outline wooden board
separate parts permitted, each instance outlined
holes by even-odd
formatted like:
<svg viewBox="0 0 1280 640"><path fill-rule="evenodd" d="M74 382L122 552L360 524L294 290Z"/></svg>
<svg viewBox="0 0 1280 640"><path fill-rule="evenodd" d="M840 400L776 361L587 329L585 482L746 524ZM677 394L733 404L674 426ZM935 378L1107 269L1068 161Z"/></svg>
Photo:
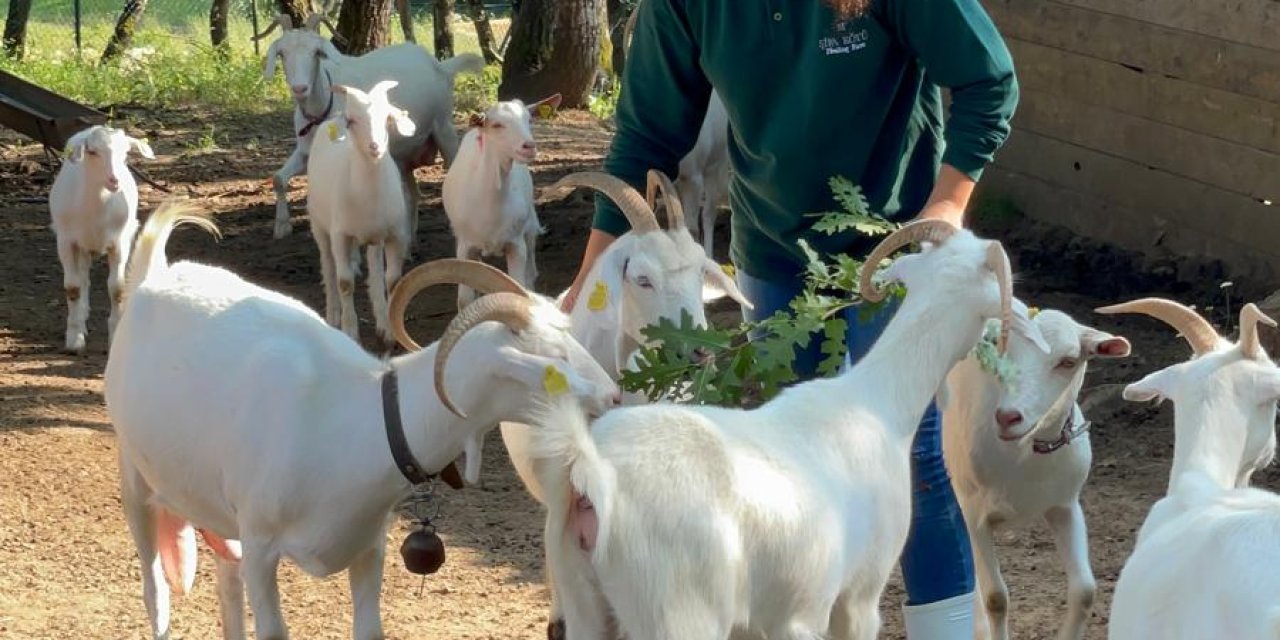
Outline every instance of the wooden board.
<svg viewBox="0 0 1280 640"><path fill-rule="evenodd" d="M1159 26L1142 21L1071 6L1048 0L985 0L984 4L1004 36L1131 66L1150 74L1165 75L1203 86L1215 88L1280 103L1280 57L1277 52Z"/></svg>
<svg viewBox="0 0 1280 640"><path fill-rule="evenodd" d="M1159 75L1137 72L1121 64L1081 55L1013 38L1006 38L1015 61L1019 82L1023 89L1051 93L1123 113L1145 117L1155 121L1263 150L1280 153L1280 103L1267 101Z"/></svg>
<svg viewBox="0 0 1280 640"><path fill-rule="evenodd" d="M1079 235L1102 240L1115 246L1141 253L1151 258L1182 256L1221 260L1235 277L1241 276L1262 281L1272 281L1280 271L1280 255L1265 252L1229 239L1179 225L1171 225L1150 213L1126 208L1108 200L1057 185L1041 178L1000 167L991 167L985 175L980 189L987 194L996 194L1012 203L1029 217L1063 227Z"/></svg>
<svg viewBox="0 0 1280 640"><path fill-rule="evenodd" d="M0 124L13 129L43 144L60 149L69 137L78 131L94 124L106 123L106 114L73 101L6 72L0 70Z"/></svg>
<svg viewBox="0 0 1280 640"><path fill-rule="evenodd" d="M1280 3L1275 0L1057 0L1061 3L1140 20L1158 25L1280 52Z"/></svg>
<svg viewBox="0 0 1280 640"><path fill-rule="evenodd" d="M1269 206L1247 197L1103 153L1025 130L1015 131L997 157L998 166L1040 178L1059 187L1079 192L1149 216L1152 237L1171 228L1193 230L1204 235L1228 239L1263 254L1280 256L1280 203Z"/></svg>
<svg viewBox="0 0 1280 640"><path fill-rule="evenodd" d="M1044 92L1025 89L1013 122L1014 129L1025 130L1125 159L1194 181L1206 183L1227 191L1252 198L1280 202L1280 154L1262 150L1208 136L1141 117L1075 101L1065 91Z"/></svg>

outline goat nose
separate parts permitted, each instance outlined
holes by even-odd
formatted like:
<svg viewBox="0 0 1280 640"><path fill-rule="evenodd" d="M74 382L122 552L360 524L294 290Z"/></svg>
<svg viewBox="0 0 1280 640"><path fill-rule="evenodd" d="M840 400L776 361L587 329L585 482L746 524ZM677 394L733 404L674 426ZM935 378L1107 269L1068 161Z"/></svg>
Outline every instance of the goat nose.
<svg viewBox="0 0 1280 640"><path fill-rule="evenodd" d="M696 347L691 354L692 358L695 363L704 363L710 359L711 355L710 351L704 347Z"/></svg>
<svg viewBox="0 0 1280 640"><path fill-rule="evenodd" d="M108 189L112 191L116 191L119 187L119 179L113 176L109 176L106 180L106 185Z"/></svg>
<svg viewBox="0 0 1280 640"><path fill-rule="evenodd" d="M381 154L381 147L376 143L370 143L369 148L370 152L375 156Z"/></svg>
<svg viewBox="0 0 1280 640"><path fill-rule="evenodd" d="M301 95L306 93L308 89L308 85L291 85L292 92L296 94Z"/></svg>
<svg viewBox="0 0 1280 640"><path fill-rule="evenodd" d="M996 421L999 426L1006 429L1019 425L1023 422L1023 416L1018 410L1002 410L996 411Z"/></svg>
<svg viewBox="0 0 1280 640"><path fill-rule="evenodd" d="M622 399L622 395L620 391L614 391L611 397L611 402L613 406L620 406Z"/></svg>

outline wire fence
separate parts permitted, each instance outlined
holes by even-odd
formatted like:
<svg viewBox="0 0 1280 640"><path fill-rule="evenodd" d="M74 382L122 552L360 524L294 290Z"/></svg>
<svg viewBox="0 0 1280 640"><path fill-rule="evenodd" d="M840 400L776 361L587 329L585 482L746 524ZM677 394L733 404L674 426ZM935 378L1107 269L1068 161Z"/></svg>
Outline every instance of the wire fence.
<svg viewBox="0 0 1280 640"><path fill-rule="evenodd" d="M146 2L136 26L137 31L159 32L198 46L211 46L210 21L212 0L32 0L26 33L29 49L56 51L62 54L92 56L100 54L107 43L118 19L131 3ZM228 46L259 51L251 36L254 32L266 27L278 12L273 0L227 0ZM429 42L431 38L430 21L434 0L408 0L419 42ZM509 0L486 0L481 3L491 18L510 17L513 3ZM393 42L402 39L400 19L393 2L390 32ZM472 14L467 0L455 0L455 17L461 23ZM11 0L0 0L0 20L10 15ZM455 32L469 27L467 23L454 26Z"/></svg>

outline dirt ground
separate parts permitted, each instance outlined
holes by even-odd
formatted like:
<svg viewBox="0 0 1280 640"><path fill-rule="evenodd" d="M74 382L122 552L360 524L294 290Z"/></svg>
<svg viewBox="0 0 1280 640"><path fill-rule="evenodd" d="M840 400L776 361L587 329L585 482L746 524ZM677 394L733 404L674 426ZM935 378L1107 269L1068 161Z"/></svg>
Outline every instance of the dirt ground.
<svg viewBox="0 0 1280 640"><path fill-rule="evenodd" d="M139 568L120 508L113 434L102 405L102 374L105 363L105 267L98 263L93 272L89 351L83 358L60 354L65 318L61 279L45 199L52 175L40 165L38 149L6 131L0 135L0 246L4 247L0 283L0 638L149 638L140 592ZM514 476L498 438L489 438L484 485L457 492L444 489L439 526L449 551L443 571L424 581L405 572L396 553L404 527L391 531L382 606L388 638L544 638L548 593L543 585L539 511ZM225 237L220 243L194 231L179 232L170 244L170 258L192 258L229 267L248 278L322 308L316 253L301 209L306 180L293 180L294 234L281 241L271 240L273 198L266 180L291 150L287 114L235 117L133 110L125 112L154 147L159 158L139 164L159 183L214 210ZM1171 410L1114 401L1092 411L1095 466L1084 496L1093 565L1100 588L1088 637L1103 638L1112 587L1147 509L1164 490L1172 451ZM1089 385L1126 382L1188 355L1185 347L1160 325L1144 319L1099 317L1089 310L1125 296L1170 291L1144 288L1157 281L1113 272L1102 287L1067 249L1028 240L1042 233L1017 224L1001 233L1021 240L1025 265L1018 293L1031 304L1062 309L1132 339L1134 357L1093 367ZM1065 578L1046 529L1039 527L1003 536L998 550L1011 590L1011 617L1015 638L1051 638L1064 610ZM311 579L286 562L282 572L283 601L294 638L350 638L350 602L344 578ZM587 115L570 113L537 128L541 151L534 168L539 187L569 171L598 167L610 134ZM590 222L586 200L575 197L539 208L547 231L538 248L541 292L558 292L571 280ZM211 557L204 549L194 594L173 602L174 639L219 638ZM418 171L425 198L414 262L452 255L452 241L438 196L442 174L438 167ZM412 321L420 340L434 339L451 315L451 293L414 307ZM886 638L902 638L899 608L903 596L896 577L883 603ZM144 183L142 214L148 213L167 195ZM220 133L216 148L193 144L211 125ZM1276 488L1280 475L1270 470L1259 477L1260 485ZM717 306L718 318L732 317L733 307ZM728 236L723 218L717 233Z"/></svg>

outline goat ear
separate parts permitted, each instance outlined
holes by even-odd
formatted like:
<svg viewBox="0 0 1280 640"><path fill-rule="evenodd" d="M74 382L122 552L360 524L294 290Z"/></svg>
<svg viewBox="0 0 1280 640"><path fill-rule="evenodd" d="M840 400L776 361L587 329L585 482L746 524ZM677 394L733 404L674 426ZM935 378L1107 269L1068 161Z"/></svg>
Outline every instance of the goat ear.
<svg viewBox="0 0 1280 640"><path fill-rule="evenodd" d="M1126 386L1121 395L1126 401L1143 402L1154 400L1163 400L1171 395L1176 385L1179 374L1175 365L1149 374L1140 380Z"/></svg>
<svg viewBox="0 0 1280 640"><path fill-rule="evenodd" d="M710 258L705 258L703 267L704 279L703 302L709 302L727 296L739 303L744 309L754 309L753 305L738 288L733 278L726 272L725 268Z"/></svg>
<svg viewBox="0 0 1280 640"><path fill-rule="evenodd" d="M368 91L368 95L373 96L387 96L390 91L399 85L398 80L383 80L378 82Z"/></svg>
<svg viewBox="0 0 1280 640"><path fill-rule="evenodd" d="M322 39L320 48L317 52L317 57L336 61L342 59L343 55L333 44L330 40Z"/></svg>
<svg viewBox="0 0 1280 640"><path fill-rule="evenodd" d="M280 40L276 39L269 47L265 57L263 73L264 80L271 81L274 76L276 63L279 56Z"/></svg>
<svg viewBox="0 0 1280 640"><path fill-rule="evenodd" d="M1087 357L1114 358L1120 358L1129 356L1131 352L1131 346L1128 340L1121 336L1114 336L1108 333L1092 329L1088 329L1082 333L1081 342L1081 352Z"/></svg>
<svg viewBox="0 0 1280 640"><path fill-rule="evenodd" d="M504 347L499 350L505 365L502 370L502 376L513 380L535 393L556 396L566 393L573 393L577 395L583 395L584 386L581 380L569 367L565 361L526 353L512 347Z"/></svg>
<svg viewBox="0 0 1280 640"><path fill-rule="evenodd" d="M558 109L562 101L562 97L560 93L556 93L533 103L528 106L529 111L536 117L544 119L549 119Z"/></svg>
<svg viewBox="0 0 1280 640"><path fill-rule="evenodd" d="M401 136L412 136L416 130L415 124L406 111L393 108L389 116L391 122Z"/></svg>
<svg viewBox="0 0 1280 640"><path fill-rule="evenodd" d="M138 153L143 157L147 159L154 159L155 157L151 148L146 140L128 137L131 149Z"/></svg>
<svg viewBox="0 0 1280 640"><path fill-rule="evenodd" d="M1034 344L1044 354L1050 353L1051 349L1044 337L1039 327L1033 320L1030 310L1024 302L1017 298L1013 298L1012 303L1013 312L1011 330Z"/></svg>
<svg viewBox="0 0 1280 640"><path fill-rule="evenodd" d="M1258 376L1257 380L1263 397L1272 402L1280 400L1280 369L1270 368L1266 371Z"/></svg>
<svg viewBox="0 0 1280 640"><path fill-rule="evenodd" d="M484 445L485 433L473 433L465 439L464 448L465 462L463 472L463 479L467 485L475 485L479 484L482 465L482 453Z"/></svg>

